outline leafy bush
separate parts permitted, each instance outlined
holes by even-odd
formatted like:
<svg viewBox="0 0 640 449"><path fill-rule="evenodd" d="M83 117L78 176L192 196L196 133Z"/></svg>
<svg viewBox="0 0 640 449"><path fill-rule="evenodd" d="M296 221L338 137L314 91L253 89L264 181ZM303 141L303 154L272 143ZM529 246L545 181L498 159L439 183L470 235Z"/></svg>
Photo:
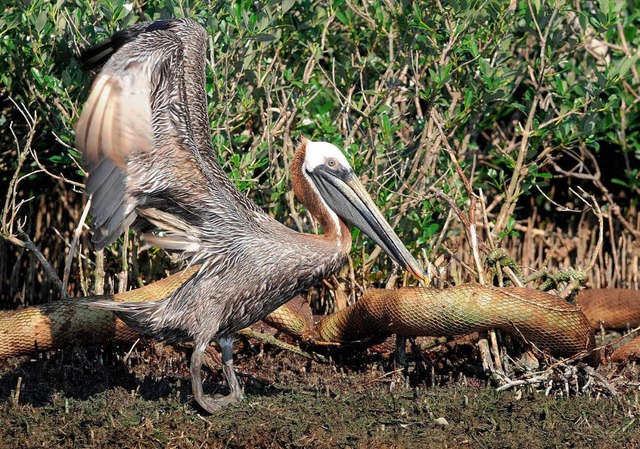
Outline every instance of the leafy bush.
<svg viewBox="0 0 640 449"><path fill-rule="evenodd" d="M343 148L409 249L432 260L444 252L456 253L453 243L466 227L450 223L452 206L476 218L486 215L482 239L490 247L516 243L528 217L536 216L540 227L549 221L566 228L576 221L556 214L554 202L580 209L581 204L569 187L591 192L615 220L610 232L626 232L637 240L639 232L634 226L640 184L637 161L640 156L638 104L639 12L628 2L583 2L577 7L566 2L512 1L387 2L315 1L306 0L217 2L151 0L143 3L33 0L18 2L0 12L0 58L2 147L0 173L3 185L40 167L32 156L19 167L12 128L22 146L30 129L11 99L37 115L32 148L47 171L65 177L54 181L46 173L35 173L19 182L16 200L35 198L14 217L32 224L47 215L47 226L58 229L59 235L26 224L27 234L41 247L56 247L49 255L55 270L63 272L66 246L82 213L83 200L77 188L63 180L82 182L72 128L91 81L73 59L78 50L134 22L172 16L192 16L206 27L211 37L207 89L214 147L235 184L282 222L310 233L315 227L290 199L287 169L298 135L330 141ZM351 279L351 286L384 280L390 266L369 246L361 251L362 238L354 231L357 240L352 256L359 280ZM27 282L14 269L34 262L7 242L0 267L4 284ZM94 268L80 257L73 263L71 288L75 295L88 286L85 276ZM154 253L135 271L138 256L133 252L131 277L138 278L152 271ZM108 269L121 270L126 261L115 250L107 254ZM86 235L80 239L84 255L90 255ZM605 168L614 162L622 167L611 170ZM19 287L11 296L26 294ZM473 209L485 200L487 208Z"/></svg>

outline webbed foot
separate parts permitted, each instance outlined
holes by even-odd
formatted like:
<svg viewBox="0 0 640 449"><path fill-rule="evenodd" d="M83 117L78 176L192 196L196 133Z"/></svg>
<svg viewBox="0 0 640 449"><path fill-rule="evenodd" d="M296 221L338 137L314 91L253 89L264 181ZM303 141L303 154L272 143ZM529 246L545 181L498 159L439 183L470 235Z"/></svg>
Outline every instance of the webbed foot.
<svg viewBox="0 0 640 449"><path fill-rule="evenodd" d="M221 398L214 399L207 395L203 395L200 397L195 397L196 402L207 412L211 414L231 404L236 403L242 400L243 398L242 394L238 394L230 393L230 394Z"/></svg>
<svg viewBox="0 0 640 449"><path fill-rule="evenodd" d="M222 351L223 372L226 378L231 391L229 395L218 399L214 399L204 394L202 384L201 367L203 363L204 353L206 346L196 345L191 358L190 369L192 384L192 390L196 401L203 409L209 413L213 413L233 403L240 402L243 398L243 393L234 371L233 366L232 348L233 338L226 338L219 341Z"/></svg>

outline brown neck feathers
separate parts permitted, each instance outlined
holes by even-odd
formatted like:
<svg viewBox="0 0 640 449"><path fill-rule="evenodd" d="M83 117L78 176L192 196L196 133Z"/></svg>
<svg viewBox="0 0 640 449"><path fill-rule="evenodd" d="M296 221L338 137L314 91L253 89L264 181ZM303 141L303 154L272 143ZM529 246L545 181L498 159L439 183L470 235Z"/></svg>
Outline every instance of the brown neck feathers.
<svg viewBox="0 0 640 449"><path fill-rule="evenodd" d="M332 240L340 240L346 247L347 253L351 245L351 238L350 231L343 221L332 212L328 210L326 205L304 172L304 167L307 145L307 140L302 137L302 141L296 151L290 167L293 189L296 196L305 206L314 218L319 222L323 229L325 234L325 238Z"/></svg>

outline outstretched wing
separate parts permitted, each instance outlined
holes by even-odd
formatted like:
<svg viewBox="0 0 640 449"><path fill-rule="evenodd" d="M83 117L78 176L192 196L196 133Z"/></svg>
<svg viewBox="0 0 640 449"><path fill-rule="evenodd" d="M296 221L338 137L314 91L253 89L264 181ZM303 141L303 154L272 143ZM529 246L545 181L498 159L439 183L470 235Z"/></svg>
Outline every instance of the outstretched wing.
<svg viewBox="0 0 640 449"><path fill-rule="evenodd" d="M250 223L258 217L266 217L258 207L238 191L223 171L212 152L205 91L205 55L207 36L203 28L190 19L175 19L141 24L124 30L84 52L80 59L87 68L102 67L93 84L89 97L76 126L76 144L83 153L88 173L87 190L93 197L91 210L95 229L93 240L98 250L112 242L132 223L141 227L151 224L169 231L162 237L149 237L153 244L191 254L199 249L205 228L214 237L229 226Z"/></svg>

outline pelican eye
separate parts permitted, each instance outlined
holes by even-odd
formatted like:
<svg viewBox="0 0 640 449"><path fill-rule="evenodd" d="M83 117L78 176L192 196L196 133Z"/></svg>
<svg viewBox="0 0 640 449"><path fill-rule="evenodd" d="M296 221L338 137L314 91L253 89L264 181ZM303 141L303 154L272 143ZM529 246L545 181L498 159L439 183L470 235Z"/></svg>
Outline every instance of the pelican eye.
<svg viewBox="0 0 640 449"><path fill-rule="evenodd" d="M326 162L325 163L328 167L333 168L338 168L339 164L337 160L334 158L327 158Z"/></svg>

